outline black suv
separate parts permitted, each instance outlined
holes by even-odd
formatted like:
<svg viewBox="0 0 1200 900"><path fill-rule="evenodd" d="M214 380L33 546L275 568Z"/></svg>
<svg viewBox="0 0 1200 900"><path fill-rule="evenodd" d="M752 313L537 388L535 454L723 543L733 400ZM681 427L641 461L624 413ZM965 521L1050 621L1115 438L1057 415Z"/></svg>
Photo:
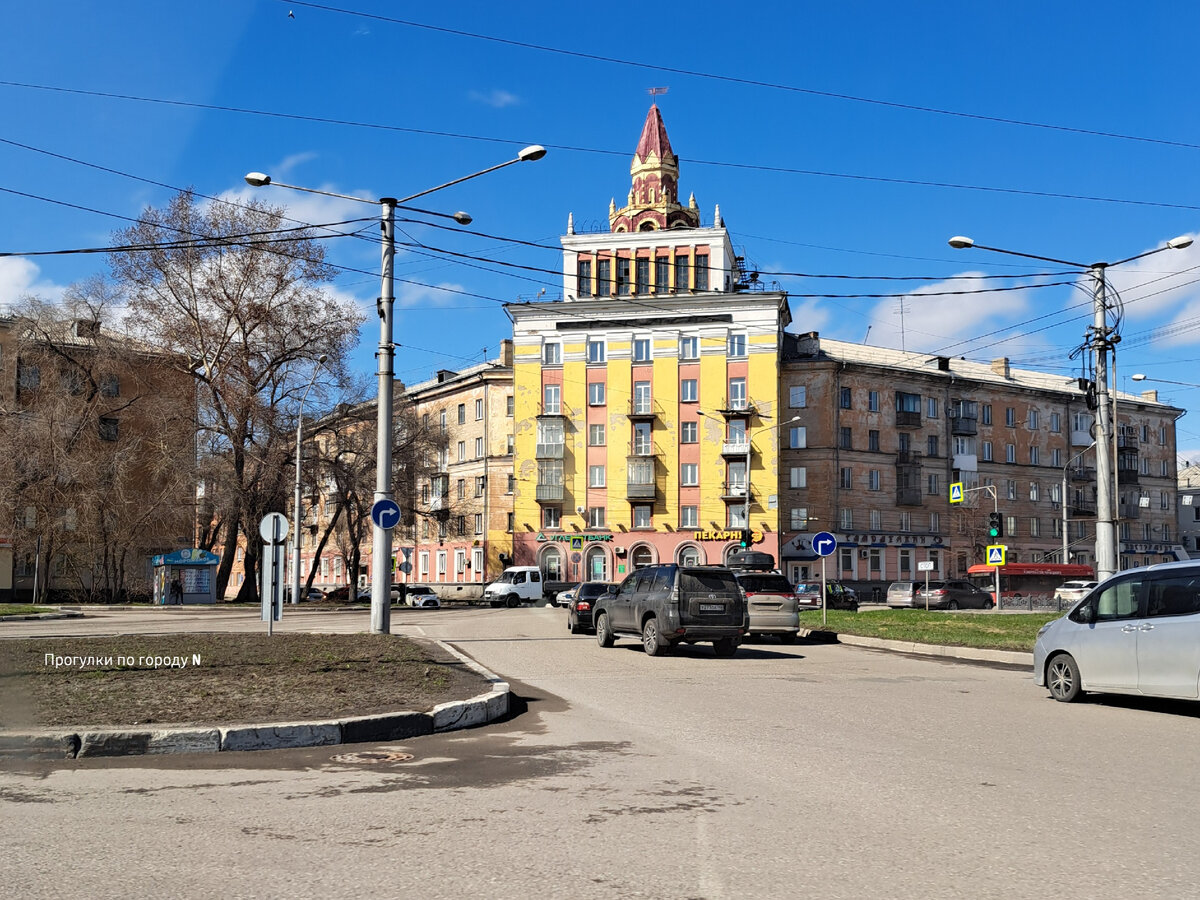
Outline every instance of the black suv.
<svg viewBox="0 0 1200 900"><path fill-rule="evenodd" d="M616 634L640 637L647 655L659 655L680 643L712 641L716 655L723 657L732 656L748 627L746 601L732 571L725 567L711 566L684 567L674 564L646 566L630 574L615 590L594 601L594 621L598 643L602 647L612 647Z"/></svg>

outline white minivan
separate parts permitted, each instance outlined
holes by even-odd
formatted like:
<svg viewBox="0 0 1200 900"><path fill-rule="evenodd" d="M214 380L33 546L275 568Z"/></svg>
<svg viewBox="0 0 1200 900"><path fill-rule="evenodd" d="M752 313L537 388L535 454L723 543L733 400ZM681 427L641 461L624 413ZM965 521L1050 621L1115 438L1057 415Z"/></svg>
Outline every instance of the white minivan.
<svg viewBox="0 0 1200 900"><path fill-rule="evenodd" d="M1188 699L1200 699L1200 561L1184 561L1123 571L1100 583L1065 616L1048 623L1039 631L1034 650L1034 677L1037 684L1045 686L1056 700L1070 702L1089 691Z"/></svg>
<svg viewBox="0 0 1200 900"><path fill-rule="evenodd" d="M537 567L525 566L513 566L505 569L499 578L486 587L484 593L484 600L489 602L492 607L505 606L512 608L518 607L523 603L543 603L543 581L541 573Z"/></svg>

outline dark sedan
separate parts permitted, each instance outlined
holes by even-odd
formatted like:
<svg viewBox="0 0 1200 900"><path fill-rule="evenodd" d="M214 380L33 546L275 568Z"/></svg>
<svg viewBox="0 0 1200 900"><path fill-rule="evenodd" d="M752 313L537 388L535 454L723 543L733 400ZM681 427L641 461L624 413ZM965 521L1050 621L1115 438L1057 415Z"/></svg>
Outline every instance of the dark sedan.
<svg viewBox="0 0 1200 900"><path fill-rule="evenodd" d="M593 617L593 608L597 599L606 592L615 589L616 585L612 583L600 582L586 582L578 586L568 606L568 629L573 634L592 633L594 628Z"/></svg>

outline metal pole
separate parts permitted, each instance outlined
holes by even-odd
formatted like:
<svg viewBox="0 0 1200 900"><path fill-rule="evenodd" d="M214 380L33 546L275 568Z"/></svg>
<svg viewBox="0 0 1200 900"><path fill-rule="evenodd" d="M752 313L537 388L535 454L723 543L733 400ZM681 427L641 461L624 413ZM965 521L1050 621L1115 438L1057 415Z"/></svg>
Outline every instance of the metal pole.
<svg viewBox="0 0 1200 900"><path fill-rule="evenodd" d="M295 462L294 495L294 513L293 546L294 560L291 599L291 604L298 604L301 578L300 544L301 510L301 439L303 400L302 401L297 426Z"/></svg>
<svg viewBox="0 0 1200 900"><path fill-rule="evenodd" d="M1001 610L1002 603L1000 577L1000 566L994 566L994 583L996 603L993 609L998 612ZM992 485L990 492L993 499L994 507L994 511L998 516L998 490Z"/></svg>
<svg viewBox="0 0 1200 900"><path fill-rule="evenodd" d="M1096 444L1097 470L1097 517L1095 550L1097 578L1102 581L1117 572L1115 548L1115 530L1113 518L1113 477L1115 468L1113 459L1111 409L1109 398L1107 357L1109 348L1105 291L1105 264L1097 264L1090 269L1094 282L1092 343L1095 353L1094 381L1097 393Z"/></svg>
<svg viewBox="0 0 1200 900"><path fill-rule="evenodd" d="M751 431L749 427L749 419L747 419L746 438L746 453L745 464L746 468L745 479L744 520L743 526L749 533L750 527L750 521L749 517L750 509L750 501L751 479L750 475L751 461ZM752 549L752 537L750 543L747 549Z"/></svg>
<svg viewBox="0 0 1200 900"><path fill-rule="evenodd" d="M1069 526L1069 521L1067 501L1067 495L1068 485L1067 474L1070 463L1070 459L1065 467L1063 468L1061 501L1062 505L1062 564L1065 565L1069 563L1069 540L1068 536Z"/></svg>
<svg viewBox="0 0 1200 900"><path fill-rule="evenodd" d="M393 337L394 277L393 270L395 243L394 232L394 213L396 201L392 198L382 198L381 203L382 256L381 295L378 306L381 330L378 357L377 476L373 503L392 498L392 455L394 352ZM383 528L373 522L372 539L371 596L370 633L390 633L390 566L392 530Z"/></svg>
<svg viewBox="0 0 1200 900"><path fill-rule="evenodd" d="M821 591L822 613L822 625L827 624L827 601L826 562L826 556L821 556Z"/></svg>

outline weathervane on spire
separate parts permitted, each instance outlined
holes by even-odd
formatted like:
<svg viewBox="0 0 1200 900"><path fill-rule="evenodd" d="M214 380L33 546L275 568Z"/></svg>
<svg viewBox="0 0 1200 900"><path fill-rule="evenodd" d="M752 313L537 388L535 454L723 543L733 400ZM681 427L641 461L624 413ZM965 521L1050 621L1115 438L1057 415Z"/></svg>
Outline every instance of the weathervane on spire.
<svg viewBox="0 0 1200 900"><path fill-rule="evenodd" d="M669 87L653 87L648 90L648 94L653 98L658 95L662 95L667 93L669 91Z"/></svg>

